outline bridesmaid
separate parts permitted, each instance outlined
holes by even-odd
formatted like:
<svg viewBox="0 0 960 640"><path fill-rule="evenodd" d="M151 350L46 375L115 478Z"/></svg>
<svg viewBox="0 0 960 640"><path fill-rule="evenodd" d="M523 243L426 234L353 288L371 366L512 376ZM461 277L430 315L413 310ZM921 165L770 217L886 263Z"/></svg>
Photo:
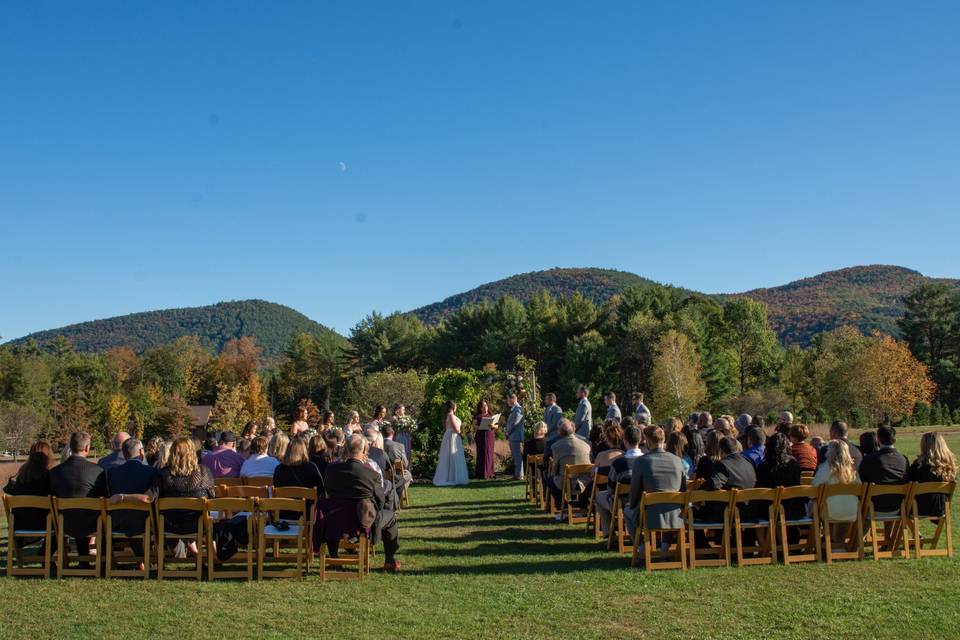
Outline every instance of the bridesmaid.
<svg viewBox="0 0 960 640"><path fill-rule="evenodd" d="M412 421L407 418L405 405L398 403L393 406L392 423L395 431L394 442L401 444L405 447L408 463L412 465L412 436L408 424Z"/></svg>
<svg viewBox="0 0 960 640"><path fill-rule="evenodd" d="M379 403L374 410L373 418L370 424L375 427L379 430L386 422L386 417L387 411L385 406Z"/></svg>
<svg viewBox="0 0 960 640"><path fill-rule="evenodd" d="M492 416L486 399L480 399L473 417L473 422L475 434L476 453L475 470L475 479L492 479L495 475L494 469L495 455L495 437L496 425L487 430L479 431L475 429L480 425L481 419Z"/></svg>

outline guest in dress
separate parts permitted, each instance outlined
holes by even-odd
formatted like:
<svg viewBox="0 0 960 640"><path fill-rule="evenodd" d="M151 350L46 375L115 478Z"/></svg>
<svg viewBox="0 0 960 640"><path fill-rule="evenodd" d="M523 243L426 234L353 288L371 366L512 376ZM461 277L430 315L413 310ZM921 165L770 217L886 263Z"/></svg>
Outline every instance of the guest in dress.
<svg viewBox="0 0 960 640"><path fill-rule="evenodd" d="M545 446L546 436L549 428L546 422L540 421L534 426L533 433L533 437L524 442L523 449L523 456L525 460L531 455L542 455L545 450Z"/></svg>
<svg viewBox="0 0 960 640"><path fill-rule="evenodd" d="M928 432L921 435L920 454L908 470L908 480L915 482L952 482L956 480L958 468L955 456L948 447L942 435L935 432ZM943 494L925 494L915 497L920 516L940 517L944 515L947 496Z"/></svg>
<svg viewBox="0 0 960 640"><path fill-rule="evenodd" d="M161 472L159 498L214 498L214 476L206 466L198 464L192 441L186 437L178 437L172 444L169 463ZM198 530L197 514L191 511L169 510L165 514L165 533L178 534L196 534ZM186 543L187 548L193 555L197 554L196 540L189 539Z"/></svg>
<svg viewBox="0 0 960 640"><path fill-rule="evenodd" d="M483 418L491 417L489 406L485 399L480 399L473 416L473 422L475 434L476 453L475 470L475 479L492 479L495 475L495 442L496 426L492 424L490 429L484 430L477 430Z"/></svg>
<svg viewBox="0 0 960 640"><path fill-rule="evenodd" d="M290 431L290 436L293 437L310 430L310 426L308 422L309 414L307 407L302 407L298 410L297 419L291 426Z"/></svg>
<svg viewBox="0 0 960 640"><path fill-rule="evenodd" d="M51 495L50 474L50 469L53 459L51 447L47 442L41 441L36 443L31 447L27 460L20 468L15 476L9 480L3 491L7 494L13 496L40 496L45 497ZM45 530L47 526L47 511L42 509L26 508L19 508L14 510L17 529L41 531ZM36 540L26 538L20 538L16 540L17 546L25 546L31 544Z"/></svg>

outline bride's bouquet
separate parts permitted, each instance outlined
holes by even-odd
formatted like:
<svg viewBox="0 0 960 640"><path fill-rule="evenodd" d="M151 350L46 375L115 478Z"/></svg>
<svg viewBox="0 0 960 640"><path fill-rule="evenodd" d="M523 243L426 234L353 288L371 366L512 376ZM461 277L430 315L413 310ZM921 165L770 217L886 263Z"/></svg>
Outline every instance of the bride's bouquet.
<svg viewBox="0 0 960 640"><path fill-rule="evenodd" d="M412 433L416 431L418 427L417 421L412 416L404 415L393 419L392 423L395 431L400 432Z"/></svg>

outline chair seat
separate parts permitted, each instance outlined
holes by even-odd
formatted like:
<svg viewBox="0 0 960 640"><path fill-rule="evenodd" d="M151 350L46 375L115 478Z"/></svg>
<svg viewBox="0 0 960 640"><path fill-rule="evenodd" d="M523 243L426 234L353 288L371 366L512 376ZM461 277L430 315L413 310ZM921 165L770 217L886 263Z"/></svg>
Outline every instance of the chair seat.
<svg viewBox="0 0 960 640"><path fill-rule="evenodd" d="M47 530L15 530L14 533L15 536L42 536L47 534Z"/></svg>
<svg viewBox="0 0 960 640"><path fill-rule="evenodd" d="M110 533L113 538L117 538L136 539L143 538L144 534L142 533L132 534L124 532L119 532L115 531Z"/></svg>
<svg viewBox="0 0 960 640"><path fill-rule="evenodd" d="M789 519L784 521L784 525L785 524L789 526L794 525L808 525L813 524L813 520L810 516L805 518L795 519L791 520Z"/></svg>
<svg viewBox="0 0 960 640"><path fill-rule="evenodd" d="M725 526L723 522L707 522L695 520L694 519L693 526L696 529L723 529Z"/></svg>
<svg viewBox="0 0 960 640"><path fill-rule="evenodd" d="M264 536L268 538L296 538L299 534L299 525L291 524L288 530L282 531L276 529L274 525L270 524L264 528Z"/></svg>
<svg viewBox="0 0 960 640"><path fill-rule="evenodd" d="M740 521L741 526L769 526L769 520L759 519L760 520L746 521Z"/></svg>
<svg viewBox="0 0 960 640"><path fill-rule="evenodd" d="M901 516L900 512L875 512L872 520L879 521L896 521L900 520Z"/></svg>

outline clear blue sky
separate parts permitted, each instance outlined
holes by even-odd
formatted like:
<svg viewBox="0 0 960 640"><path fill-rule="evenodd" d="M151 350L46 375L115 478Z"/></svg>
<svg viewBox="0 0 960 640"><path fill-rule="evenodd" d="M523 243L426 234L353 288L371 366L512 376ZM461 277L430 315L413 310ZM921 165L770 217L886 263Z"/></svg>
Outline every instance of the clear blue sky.
<svg viewBox="0 0 960 640"><path fill-rule="evenodd" d="M935 276L960 276L960 161L960 4L954 1L896 2L747 2L7 2L0 12L0 335L7 339L73 322L137 311L258 297L287 304L344 333L368 312L410 309L509 274L559 266L602 266L710 292L771 286L838 267L869 263L901 264Z"/></svg>

